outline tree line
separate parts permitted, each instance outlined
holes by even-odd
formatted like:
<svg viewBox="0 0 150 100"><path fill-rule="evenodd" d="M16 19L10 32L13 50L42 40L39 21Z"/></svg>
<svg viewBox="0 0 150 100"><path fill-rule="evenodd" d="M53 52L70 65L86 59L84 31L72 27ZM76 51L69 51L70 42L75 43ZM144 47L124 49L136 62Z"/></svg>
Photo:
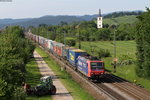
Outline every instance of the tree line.
<svg viewBox="0 0 150 100"><path fill-rule="evenodd" d="M25 39L25 37L23 33L23 29L21 27L17 26L14 26L10 27L6 27L0 34L0 99L3 100L23 100L25 99L25 95L21 87L22 82L26 81L25 80L25 75L26 71L25 66L30 59L33 53L34 47L31 41L27 39Z"/></svg>
<svg viewBox="0 0 150 100"><path fill-rule="evenodd" d="M113 40L114 32L115 30L116 36L116 40L134 40L135 38L135 24L126 24L114 25L110 26L108 25L104 25L104 28L100 29L97 29L97 25L95 21L96 20L91 20L93 21L85 21L77 23L70 24L62 23L60 25L50 26L44 24L40 24L39 27L28 27L33 30L32 31L33 33L50 39L52 40L56 40L56 41L64 43L64 39L72 38L74 40L78 40L80 39L82 41L106 41Z"/></svg>
<svg viewBox="0 0 150 100"><path fill-rule="evenodd" d="M105 15L104 18L114 18L122 16L133 15L140 15L144 12L142 11L134 11L130 12L128 11L122 12L123 11L119 12L115 12Z"/></svg>

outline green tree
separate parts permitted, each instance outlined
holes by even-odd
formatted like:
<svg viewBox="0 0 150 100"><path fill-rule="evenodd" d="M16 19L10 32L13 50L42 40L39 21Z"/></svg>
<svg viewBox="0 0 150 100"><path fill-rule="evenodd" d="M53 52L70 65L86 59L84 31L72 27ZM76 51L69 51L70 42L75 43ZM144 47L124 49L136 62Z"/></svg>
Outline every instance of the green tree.
<svg viewBox="0 0 150 100"><path fill-rule="evenodd" d="M111 33L109 29L105 28L101 28L103 29L98 29L95 35L96 40L110 40L110 33Z"/></svg>
<svg viewBox="0 0 150 100"><path fill-rule="evenodd" d="M139 21L136 27L136 35L135 39L136 37L137 49L137 66L136 71L138 76L143 77L148 77L146 78L150 77L150 22L149 24L150 20L150 11L147 7L147 12L143 13L142 15L138 16Z"/></svg>
<svg viewBox="0 0 150 100"><path fill-rule="evenodd" d="M0 77L0 99L3 98L4 98L7 100L16 100L15 97L18 100L23 100L23 98L22 98L24 94L23 93L21 94L17 91L21 91L20 87L19 87L24 80L25 71L25 65L29 60L32 55L34 48L34 47L30 41L24 38L23 29L17 26L12 26L14 27L8 27L5 29L3 34L0 34L0 74L1 72Z"/></svg>
<svg viewBox="0 0 150 100"><path fill-rule="evenodd" d="M76 42L76 39L75 38L67 37L66 40L66 45L71 46L75 46Z"/></svg>

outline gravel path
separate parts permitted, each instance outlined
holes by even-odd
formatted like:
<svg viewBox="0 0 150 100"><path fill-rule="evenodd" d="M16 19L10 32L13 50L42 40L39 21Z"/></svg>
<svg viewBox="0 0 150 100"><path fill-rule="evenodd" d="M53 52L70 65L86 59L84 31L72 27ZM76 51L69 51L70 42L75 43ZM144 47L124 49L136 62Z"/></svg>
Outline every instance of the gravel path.
<svg viewBox="0 0 150 100"><path fill-rule="evenodd" d="M73 100L72 96L70 94L67 90L59 80L53 72L48 66L39 54L35 51L34 54L35 59L37 63L42 76L44 76L48 75L52 76L53 80L53 84L55 85L57 90L56 95L52 95L53 100Z"/></svg>

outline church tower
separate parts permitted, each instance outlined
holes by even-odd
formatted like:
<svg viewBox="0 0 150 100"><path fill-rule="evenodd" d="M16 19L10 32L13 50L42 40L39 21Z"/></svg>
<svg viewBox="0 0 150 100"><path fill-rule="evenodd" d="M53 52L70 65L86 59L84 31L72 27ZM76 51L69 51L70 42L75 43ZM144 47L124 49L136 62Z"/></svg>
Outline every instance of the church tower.
<svg viewBox="0 0 150 100"><path fill-rule="evenodd" d="M103 28L103 24L102 26L103 22L102 24L103 20L101 14L101 9L99 9L99 16L97 18L97 28Z"/></svg>

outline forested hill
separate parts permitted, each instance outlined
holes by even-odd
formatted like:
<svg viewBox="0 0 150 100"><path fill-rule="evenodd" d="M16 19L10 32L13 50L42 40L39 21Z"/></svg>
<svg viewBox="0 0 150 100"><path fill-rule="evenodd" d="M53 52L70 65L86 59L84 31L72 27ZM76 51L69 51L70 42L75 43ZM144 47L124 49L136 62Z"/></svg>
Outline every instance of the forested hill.
<svg viewBox="0 0 150 100"><path fill-rule="evenodd" d="M55 25L57 25L61 23L59 22L64 22L69 23L81 21L89 21L93 19L94 17L95 19L97 15L92 15L76 16L66 16L68 15L60 16L51 16L47 15L49 16L44 16L39 18L35 18L19 19L0 19L0 28L11 25L19 25L25 27L31 26L35 26L35 27L39 25L40 24Z"/></svg>
<svg viewBox="0 0 150 100"><path fill-rule="evenodd" d="M91 15L77 16L66 16L68 15L60 16L61 15L57 16L53 16L49 15L38 18L32 18L16 19L0 19L0 28L7 26L14 25L19 25L24 27L33 26L35 27L39 25L40 24L55 25L57 25L61 23L62 22L70 23L74 22L85 21L89 21L93 19L97 19L95 18L99 15L96 14L95 15ZM134 16L138 15L142 13L142 11L134 11L130 12L117 12L106 14L101 15L103 16L105 20L106 17L106 21L103 22L109 23L113 23L111 22L115 23L113 22L117 23L116 20L116 18L120 17L121 16L123 17L121 18L121 19L125 21L124 22L126 22L126 20L131 19L126 17L124 18L123 18L124 16L128 16L126 15L130 16L133 15L131 16L135 15ZM132 17L133 20L131 22L135 21L136 18L134 17Z"/></svg>

